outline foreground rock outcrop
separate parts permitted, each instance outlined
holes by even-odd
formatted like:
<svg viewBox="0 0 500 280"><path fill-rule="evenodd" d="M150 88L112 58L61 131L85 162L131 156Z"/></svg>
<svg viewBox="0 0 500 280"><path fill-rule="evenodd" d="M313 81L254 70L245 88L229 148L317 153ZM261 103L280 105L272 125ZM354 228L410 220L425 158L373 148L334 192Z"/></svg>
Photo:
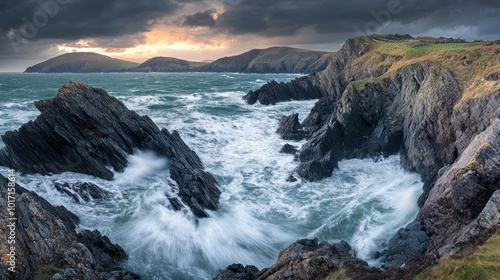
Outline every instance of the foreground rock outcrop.
<svg viewBox="0 0 500 280"><path fill-rule="evenodd" d="M269 280L276 279L296 279L300 280L319 279L323 279L331 273L338 271L343 263L351 261L360 261L355 258L354 252L350 246L344 241L334 244L330 244L326 242L319 243L317 239L302 239L294 243L280 253L276 264L269 268L266 268L260 271L256 268L252 266L243 267L241 264L234 264L221 271L213 280L243 280L264 279Z"/></svg>
<svg viewBox="0 0 500 280"><path fill-rule="evenodd" d="M160 130L149 117L140 115L127 109L123 103L108 94L105 90L91 87L85 84L72 81L62 87L54 98L35 102L35 106L41 113L36 119L21 126L18 130L5 133L2 137L6 147L0 151L0 164L27 173L49 174L67 172L77 172L111 180L113 176L113 170L121 173L127 165L127 156L133 153L135 149L154 151L159 155L169 159L170 176L178 185L178 195L197 217L208 217L206 210L217 210L220 193L215 179L210 173L206 172L200 159L183 141L176 131L171 133L165 129Z"/></svg>
<svg viewBox="0 0 500 280"><path fill-rule="evenodd" d="M83 183L79 182L71 184L67 183L68 182L63 183L55 182L54 186L59 192L64 193L72 197L77 203L81 203L84 201L90 201L96 199L106 199L107 197L106 193L98 186L92 183L85 182Z"/></svg>
<svg viewBox="0 0 500 280"><path fill-rule="evenodd" d="M2 198L7 198L9 189L15 188L15 194L8 194L15 197L15 207L7 206L7 199L0 199L0 241L2 248L2 261L0 265L0 279L6 279L27 280L34 279L35 272L44 279L48 279L53 276L57 279L89 279L93 280L102 279L139 279L139 276L120 267L120 263L128 258L125 251L118 245L112 243L109 238L100 234L97 230L91 231L85 230L78 234L75 230L79 221L77 216L62 206L54 206L33 192L29 191L17 184L13 187L8 185L10 181L0 174L0 193ZM3 246L8 244L6 238L11 235L11 229L6 226L12 222L7 217L15 217L15 244L9 244L15 248L15 272L8 271L9 263L4 261L6 251Z"/></svg>

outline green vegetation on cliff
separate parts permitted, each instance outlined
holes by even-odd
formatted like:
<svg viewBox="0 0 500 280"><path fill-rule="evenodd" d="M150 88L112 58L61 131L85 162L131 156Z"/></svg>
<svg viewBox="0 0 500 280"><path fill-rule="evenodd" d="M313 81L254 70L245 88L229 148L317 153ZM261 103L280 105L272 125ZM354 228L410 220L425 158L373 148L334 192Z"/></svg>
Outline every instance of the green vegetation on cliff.
<svg viewBox="0 0 500 280"><path fill-rule="evenodd" d="M415 277L415 280L439 279L440 280L460 280L479 279L490 280L499 279L500 271L500 235L497 235L478 248L476 252L468 256L461 258L450 258L443 260L438 264L421 273Z"/></svg>
<svg viewBox="0 0 500 280"><path fill-rule="evenodd" d="M475 42L465 43L447 42L443 43L434 38L416 38L411 40L397 41L380 41L370 37L363 37L364 42L370 46L369 51L352 62L352 67L360 69L379 69L383 74L379 76L355 81L352 83L355 90L363 90L366 84L382 82L384 78L393 78L398 70L407 66L421 63L430 62L444 70L446 68L450 69L457 77L463 89L463 100L484 96L500 90L500 82L498 78L500 71L500 45L495 43Z"/></svg>

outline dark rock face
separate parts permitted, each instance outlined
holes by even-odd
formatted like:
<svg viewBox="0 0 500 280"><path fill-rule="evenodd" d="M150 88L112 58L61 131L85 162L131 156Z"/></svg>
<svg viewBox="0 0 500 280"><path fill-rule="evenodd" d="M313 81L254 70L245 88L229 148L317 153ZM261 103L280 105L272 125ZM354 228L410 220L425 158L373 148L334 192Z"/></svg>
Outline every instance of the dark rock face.
<svg viewBox="0 0 500 280"><path fill-rule="evenodd" d="M398 69L393 79L382 79L374 83L370 81L362 85L351 82L381 75L385 70L375 65L356 72L354 60L371 48L362 38L351 40L338 52L329 68L322 72L308 77L310 83L316 85L324 97L319 100L301 125L308 140L295 157L300 163L296 170L297 174L308 180L320 180L330 175L341 158L359 158L400 153L402 164L406 169L419 172L424 183L424 193L419 200L419 205L423 207L417 220L398 232L390 241L388 250L383 255L387 267L409 266L422 259L453 254L491 235L492 227L480 226L478 215L489 218L487 224L494 224L495 200L491 197L495 189L491 183L498 185L499 167L476 170L464 163L460 168L455 167L466 154L466 150L481 152L483 161L479 166L497 166L486 159L498 161L498 148L488 152L482 151L482 145L470 146L475 136L486 130L500 118L500 92L495 92L479 98L462 98L463 89L454 74L449 70L429 62L411 65ZM260 95L273 94L262 87ZM293 84L289 83L280 87L284 88ZM393 61L400 59L394 56Z"/></svg>
<svg viewBox="0 0 500 280"><path fill-rule="evenodd" d="M60 192L65 193L72 197L76 202L80 203L83 201L89 201L95 199L106 199L107 197L106 193L98 186L92 183L84 182L86 183L80 183L82 182L72 184L66 183L61 183L55 182L54 187Z"/></svg>
<svg viewBox="0 0 500 280"><path fill-rule="evenodd" d="M303 100L318 99L323 96L320 91L319 88L306 77L302 77L294 80L289 83L278 82L274 81L269 82L257 90L248 92L243 98L248 104L254 104L258 101L264 105L273 105L280 102L295 100Z"/></svg>
<svg viewBox="0 0 500 280"><path fill-rule="evenodd" d="M280 153L292 154L296 154L297 152L298 151L296 146L291 145L287 143L288 144L286 144L280 149Z"/></svg>
<svg viewBox="0 0 500 280"><path fill-rule="evenodd" d="M65 279L139 279L138 276L119 267L120 262L128 258L120 246L111 243L109 239L100 235L98 231L91 232L92 242L86 242L89 240L88 233L77 234L75 229L79 221L78 217L62 206L55 207L36 194L16 184L16 206L15 213L17 218L16 229L16 275L9 275L4 263L0 263L0 279L34 279L34 271L50 264L57 270L59 275ZM6 200L2 199L0 203L0 223L4 225L8 223L5 217L9 217ZM0 174L0 192L3 197L7 197L8 180ZM0 230L0 238L1 244L6 244L7 228L2 226Z"/></svg>
<svg viewBox="0 0 500 280"><path fill-rule="evenodd" d="M500 76L500 74L496 73L489 75L487 78L488 81L498 81Z"/></svg>
<svg viewBox="0 0 500 280"><path fill-rule="evenodd" d="M313 135L309 141L305 144L303 146L297 155L297 157L300 162L299 166L295 170L300 176L310 181L318 181L332 175L334 168L338 167L338 162L341 153L340 149L339 134L339 126L338 122L329 122Z"/></svg>
<svg viewBox="0 0 500 280"><path fill-rule="evenodd" d="M220 191L217 187L215 178L209 173L203 171L203 165L197 154L187 146L176 131L171 133L165 129L160 130L148 116L141 116L127 109L124 104L101 89L93 88L83 83L70 82L62 87L54 98L35 102L35 106L42 112L35 120L22 125L19 130L7 132L2 138L6 147L0 151L0 164L8 166L22 172L46 174L65 172L69 171L87 174L106 179L111 180L114 174L107 167L109 166L120 173L127 165L127 156L133 153L134 149L149 150L170 159L170 177L177 182L179 189L178 195L191 209L197 217L207 217L206 209L217 210Z"/></svg>
<svg viewBox="0 0 500 280"><path fill-rule="evenodd" d="M239 264L234 264L225 269L217 276L213 279L220 280L226 279L243 280L264 279L268 280L287 279L307 280L312 279L323 279L331 273L337 271L344 262L353 261L360 261L354 257L354 252L347 242L343 241L334 244L330 244L326 242L319 243L318 240L302 239L294 243L280 253L276 264L269 268L264 269L258 272L255 271L255 267L244 267Z"/></svg>
<svg viewBox="0 0 500 280"><path fill-rule="evenodd" d="M292 140L299 141L304 139L304 133L299 122L298 115L297 113L296 113L289 116L284 116L280 119L278 130L277 128L276 133L280 134L282 139L287 140Z"/></svg>
<svg viewBox="0 0 500 280"><path fill-rule="evenodd" d="M225 269L220 272L215 278L212 279L217 280L254 280L258 279L257 274L259 271L257 267L253 266L244 266L240 264L232 264Z"/></svg>
<svg viewBox="0 0 500 280"><path fill-rule="evenodd" d="M229 72L252 73L310 73L324 70L332 58L332 53L329 53L284 47L273 47L265 49L254 49L239 55L228 57L224 57L216 60L206 65L191 68L196 71L207 72Z"/></svg>
<svg viewBox="0 0 500 280"><path fill-rule="evenodd" d="M154 57L149 59L138 66L130 69L127 71L134 72L186 72L190 70L189 62L185 60L178 59L170 57Z"/></svg>

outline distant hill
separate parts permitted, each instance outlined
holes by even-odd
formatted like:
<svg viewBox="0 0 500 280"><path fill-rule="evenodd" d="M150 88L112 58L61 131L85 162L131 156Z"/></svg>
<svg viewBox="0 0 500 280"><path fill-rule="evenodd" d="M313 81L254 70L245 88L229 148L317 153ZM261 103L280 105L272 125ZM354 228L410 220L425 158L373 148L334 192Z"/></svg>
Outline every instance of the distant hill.
<svg viewBox="0 0 500 280"><path fill-rule="evenodd" d="M66 72L75 73L106 72L122 72L139 65L138 63L117 59L91 52L79 52L75 53L69 53L58 56L43 62L27 68L25 72L30 73L36 72L41 73L62 73Z"/></svg>
<svg viewBox="0 0 500 280"><path fill-rule="evenodd" d="M150 59L149 59L143 63L136 67L129 69L129 71L134 72L185 72L190 71L191 66L195 66L201 64L203 65L207 63L190 62L185 60L169 57L155 57Z"/></svg>
<svg viewBox="0 0 500 280"><path fill-rule="evenodd" d="M95 53L68 53L27 68L25 72L54 73L70 72L75 73L104 72L229 72L252 73L310 73L322 71L327 67L333 57L333 53L285 47L273 47L266 49L254 49L239 55L221 58L209 63L207 62L195 62L169 57L156 57L149 59L141 64L113 58Z"/></svg>
<svg viewBox="0 0 500 280"><path fill-rule="evenodd" d="M216 72L230 72L253 73L310 73L319 71L325 69L328 64L324 65L324 60L331 56L332 53L293 48L287 47L273 47L265 49L254 49L239 55L221 58L207 65L198 68L199 71ZM321 69L319 69L320 66L325 66Z"/></svg>

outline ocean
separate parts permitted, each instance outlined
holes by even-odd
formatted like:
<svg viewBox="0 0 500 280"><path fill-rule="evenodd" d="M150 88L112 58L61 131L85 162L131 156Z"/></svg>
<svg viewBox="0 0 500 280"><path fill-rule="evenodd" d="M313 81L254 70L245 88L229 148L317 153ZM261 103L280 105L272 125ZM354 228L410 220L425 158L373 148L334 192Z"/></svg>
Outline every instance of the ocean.
<svg viewBox="0 0 500 280"><path fill-rule="evenodd" d="M33 105L34 101L53 97L64 83L74 80L104 89L141 115L148 115L161 128L178 131L183 139L201 158L207 171L215 175L222 193L219 211L210 212L211 218L197 219L190 213L170 211L165 193L169 191L168 160L148 151L137 151L129 157L129 165L123 173L115 173L114 180L108 181L76 173L67 173L49 176L17 174L18 183L36 192L54 205L63 205L81 218L79 229L96 229L123 247L130 257L124 266L137 273L144 279L211 279L218 271L233 263L251 264L261 269L272 265L277 259L279 252L298 239L313 238L334 242L345 240L351 244L359 257L374 265L380 264L374 257L375 253L383 250L392 234L415 218L418 210L417 200L423 189L419 174L407 172L400 168L398 155L385 158L343 160L330 177L320 182L285 182L297 164L291 155L279 153L280 148L287 142L300 147L305 141L294 143L283 140L275 133L281 116L297 113L303 121L316 101L297 101L282 103L274 106L248 105L241 98L247 91L256 89L270 80L288 81L299 76L288 74L178 73L42 74L0 73L0 134L19 128L24 123L35 119L39 112ZM93 182L105 190L110 199L85 202L79 205L67 195L57 192L53 186L54 182ZM7 175L7 168L0 166L0 174Z"/></svg>

